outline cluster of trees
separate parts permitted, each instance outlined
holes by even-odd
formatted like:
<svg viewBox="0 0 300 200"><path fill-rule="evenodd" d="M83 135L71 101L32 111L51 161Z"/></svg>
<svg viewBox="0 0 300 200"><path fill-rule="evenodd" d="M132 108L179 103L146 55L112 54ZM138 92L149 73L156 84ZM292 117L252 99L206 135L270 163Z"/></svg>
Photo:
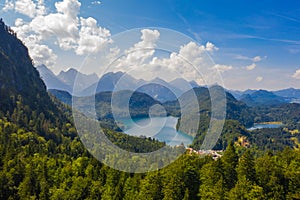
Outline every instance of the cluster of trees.
<svg viewBox="0 0 300 200"><path fill-rule="evenodd" d="M300 141L300 133L293 133L288 130L300 130L299 126L287 124L282 127L278 128L266 128L249 131L236 120L226 120L223 128L222 133L218 140L216 145L214 147L215 150L222 150L226 149L226 148L229 143L238 141L238 137L244 137L248 141L250 146L260 151L269 151L267 150L276 151L282 151L286 147L295 148L299 148L299 144L294 141ZM200 149L206 134L208 127L208 121L203 122L205 123L200 123L199 133L196 136L191 146L195 149ZM289 128L283 128L287 126Z"/></svg>
<svg viewBox="0 0 300 200"><path fill-rule="evenodd" d="M275 154L268 152L258 156L256 151L252 149L243 149L238 152L233 145L229 145L221 158L214 161L210 156L203 156L187 153L183 155L173 163L165 168L152 172L140 174L125 173L108 167L102 164L90 155L83 146L77 136L73 138L62 136L62 142L57 143L52 139L46 139L34 132L28 131L3 117L0 121L0 199L110 199L168 199L172 200L177 199L293 199L300 199L300 152L289 148ZM66 132L71 131L72 125L68 124Z"/></svg>
<svg viewBox="0 0 300 200"><path fill-rule="evenodd" d="M281 151L287 146L292 147L299 148L297 143L295 143L294 138L297 138L297 140L300 140L300 134L296 134L294 135L285 129L283 128L267 128L265 129L259 129L251 131L251 136L249 139L251 144L261 151L266 151L270 150L275 151Z"/></svg>
<svg viewBox="0 0 300 200"><path fill-rule="evenodd" d="M285 126L286 127L292 130L296 129L300 130L300 114L299 116L300 108L300 104L296 103L290 103L288 104L283 104L275 106L258 107L252 108L253 110L252 112L255 117L254 120L256 123L263 122L277 121L282 122Z"/></svg>

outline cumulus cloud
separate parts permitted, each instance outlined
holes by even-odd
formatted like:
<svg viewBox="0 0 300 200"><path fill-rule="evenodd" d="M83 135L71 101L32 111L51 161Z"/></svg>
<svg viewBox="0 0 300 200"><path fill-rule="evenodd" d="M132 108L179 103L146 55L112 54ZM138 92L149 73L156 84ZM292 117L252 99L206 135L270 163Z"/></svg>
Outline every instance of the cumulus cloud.
<svg viewBox="0 0 300 200"><path fill-rule="evenodd" d="M5 12L6 12L10 10L13 10L14 8L14 2L13 1L5 0L5 4L3 8L1 9Z"/></svg>
<svg viewBox="0 0 300 200"><path fill-rule="evenodd" d="M221 72L225 72L233 69L233 67L229 65L223 65L217 64L213 67L216 69Z"/></svg>
<svg viewBox="0 0 300 200"><path fill-rule="evenodd" d="M300 79L300 69L296 70L296 71L292 76L292 78L299 79Z"/></svg>
<svg viewBox="0 0 300 200"><path fill-rule="evenodd" d="M100 27L97 26L97 21L93 18L90 17L86 19L80 17L81 27L79 34L78 46L76 50L77 55L82 55L95 52L99 52L100 50L105 48L105 47L113 41L110 38L111 34L110 33L107 29Z"/></svg>
<svg viewBox="0 0 300 200"><path fill-rule="evenodd" d="M143 29L142 31L141 29L141 34L140 41L136 43L131 47L129 49L125 50L125 56L124 58L120 60L120 62L119 66L122 67L126 66L129 67L133 67L140 66L145 63L145 61L153 56L155 52L156 43L158 40L160 36L160 34L158 30Z"/></svg>
<svg viewBox="0 0 300 200"><path fill-rule="evenodd" d="M37 66L38 65L44 64L47 66L52 66L54 65L57 58L57 57L56 53L55 55L52 49L45 45L35 44L30 47L31 49L32 58Z"/></svg>
<svg viewBox="0 0 300 200"><path fill-rule="evenodd" d="M174 72L188 80L194 80L201 84L205 84L204 78L206 81L209 79L214 82L214 76L216 68L212 67L215 66L205 52L207 52L206 45L199 45L194 42L190 42L181 46L178 52L172 52L169 57L163 58L159 58L155 57L151 60L150 65L154 66L156 70L157 69L167 69L166 74ZM225 70L225 66L223 69Z"/></svg>
<svg viewBox="0 0 300 200"><path fill-rule="evenodd" d="M262 76L258 76L256 79L256 82L260 82L264 79L263 78Z"/></svg>
<svg viewBox="0 0 300 200"><path fill-rule="evenodd" d="M255 69L256 67L256 65L257 64L253 63L252 64L245 67L246 69L250 71Z"/></svg>
<svg viewBox="0 0 300 200"><path fill-rule="evenodd" d="M213 44L214 43L208 42L207 42L205 47L206 51L210 52L217 51L220 49Z"/></svg>
<svg viewBox="0 0 300 200"><path fill-rule="evenodd" d="M32 0L20 0L12 1L6 0L5 3L5 5L2 10L6 12L7 11L11 10L15 10L15 12L22 14L31 18L33 18L36 16L42 15L46 13L46 10L44 4L44 0L38 0L35 2Z"/></svg>
<svg viewBox="0 0 300 200"><path fill-rule="evenodd" d="M74 48L76 44L76 40L78 37L78 21L79 21L77 16L79 12L81 4L76 0L65 0L62 2L56 2L55 5L57 13L52 13L48 15L44 16L39 16L35 18L30 22L30 26L35 33L39 35L44 39L48 39L51 37L57 38L58 44L62 49L67 50Z"/></svg>
<svg viewBox="0 0 300 200"><path fill-rule="evenodd" d="M198 45L194 42L189 42L189 43L181 47L178 55L176 55L182 57L194 65L196 65L196 66L200 64L202 59L202 56L206 49L206 47L202 45ZM171 60L173 56L173 59L175 55L174 54L171 58Z"/></svg>
<svg viewBox="0 0 300 200"><path fill-rule="evenodd" d="M156 46L156 43L159 38L160 34L158 30L142 29L144 30L141 30L142 35L141 36L141 41L135 44L134 47L129 49L129 51L136 50L136 49L153 48Z"/></svg>
<svg viewBox="0 0 300 200"><path fill-rule="evenodd" d="M197 67L204 63L203 61L203 57L205 50L205 46L203 45L198 45L194 42L188 42L190 43L184 45L180 47L179 52L172 52L168 58L164 58L160 59L156 57L152 58L151 64L156 65L166 66L167 67L174 70L178 70L180 72L185 73L187 72L187 68L191 68L193 66Z"/></svg>
<svg viewBox="0 0 300 200"><path fill-rule="evenodd" d="M160 77L166 80L172 80L179 75L188 80L195 80L199 83L204 83L201 74L213 73L212 70L215 70L214 65L206 53L208 48L211 51L216 51L215 46L212 44L199 45L195 42L191 42L184 44L177 51L171 52L168 56L158 57L157 58L155 49L160 36L160 32L156 30L144 29L141 32L140 41L134 44L123 52L126 54L115 63L116 67L115 71L124 71L129 72L138 77L149 80L156 77ZM229 70L229 68L225 69L224 65L222 70ZM144 73L146 69L147 73Z"/></svg>
<svg viewBox="0 0 300 200"><path fill-rule="evenodd" d="M61 2L56 2L55 5L56 8L58 13L62 13L70 17L71 18L76 18L79 12L81 4L78 0L65 0Z"/></svg>
<svg viewBox="0 0 300 200"><path fill-rule="evenodd" d="M36 4L31 0L17 0L15 3L15 10L20 13L28 16L32 18L35 16L36 12Z"/></svg>
<svg viewBox="0 0 300 200"><path fill-rule="evenodd" d="M111 34L108 30L97 25L97 22L94 18L90 17L86 19L81 17L79 20L78 16L80 12L81 3L77 0L64 0L64 1L55 3L55 5L57 12L44 16L39 16L33 19L30 25L35 33L41 35L42 39L47 39L52 37L56 38L58 46L64 50L74 50L76 54L81 55L98 52L105 47L111 42L110 38Z"/></svg>
<svg viewBox="0 0 300 200"><path fill-rule="evenodd" d="M15 27L12 27L19 37L29 48L29 53L36 63L42 62L42 56L45 63L53 64L57 56L56 56L54 52L47 44L48 41L54 41L57 46L64 50L73 50L76 54L81 55L92 53L96 53L107 47L107 45L111 43L110 34L109 30L97 25L97 21L93 18L79 18L81 3L77 0L65 0L55 3L55 11L48 14L44 5L44 0L18 0L13 3L7 0L6 3L5 10L14 9L16 12L25 14L33 19L28 21L18 18L15 22ZM42 54L46 54L43 57Z"/></svg>

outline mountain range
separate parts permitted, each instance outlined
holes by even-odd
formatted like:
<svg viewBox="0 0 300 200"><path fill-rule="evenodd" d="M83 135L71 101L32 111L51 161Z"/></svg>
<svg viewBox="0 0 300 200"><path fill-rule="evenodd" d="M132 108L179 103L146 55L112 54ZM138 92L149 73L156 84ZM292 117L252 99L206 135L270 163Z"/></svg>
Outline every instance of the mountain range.
<svg viewBox="0 0 300 200"><path fill-rule="evenodd" d="M95 73L87 75L77 71L78 70L72 68L66 71L61 71L57 76L49 69L45 65L37 66L37 68L48 89L53 89L65 91L76 96L88 96L102 92L113 91L129 90L141 92L147 94L156 100L162 102L171 101L175 100L184 93L191 89L200 86L194 81L188 81L182 78L178 78L169 82L167 82L159 78L156 78L150 81L146 81L142 79L137 79L126 73L122 72L111 72L105 73L100 79ZM253 90L249 89L244 91L232 90L226 90L230 93L237 99L245 103L250 106L279 105L283 103L295 103L300 102L300 89L289 88L282 90L275 91L259 90ZM76 86L74 86L75 80L76 78Z"/></svg>
<svg viewBox="0 0 300 200"><path fill-rule="evenodd" d="M59 90L66 91L73 95L78 96L89 96L101 92L127 90L134 90L145 93L149 95L155 99L161 102L170 101L174 100L182 94L187 91L194 87L197 87L198 85L195 81L189 82L184 79L180 78L174 80L169 83L159 78L156 78L150 81L146 81L142 79L136 79L130 75L126 73L122 72L109 72L105 74L99 79L96 74L91 74L87 75L77 71L78 70L70 68L67 72L61 71L57 76L49 69L46 66L42 65L37 67L37 69L40 73L42 78L47 86L48 89L54 89ZM76 85L74 85L76 78Z"/></svg>
<svg viewBox="0 0 300 200"><path fill-rule="evenodd" d="M66 83L64 82L60 79L49 69L44 65L40 65L38 66L37 67L38 72L39 70L40 75L47 87L47 89L54 89L66 91L70 93L72 93L72 87Z"/></svg>
<svg viewBox="0 0 300 200"><path fill-rule="evenodd" d="M256 106L275 105L279 105L285 103L295 103L300 102L300 89L290 88L286 89L274 91L261 90L253 90L249 89L244 91L230 90L226 90L229 92L237 99L245 103L249 106Z"/></svg>
<svg viewBox="0 0 300 200"><path fill-rule="evenodd" d="M264 106L268 105L269 106L282 104L290 102L289 98L287 98L280 96L277 95L272 92L264 90L257 90L259 91L254 91L250 93L245 93L240 97L240 101L244 102L245 103L249 106Z"/></svg>
<svg viewBox="0 0 300 200"><path fill-rule="evenodd" d="M72 92L75 93L75 94L79 92L80 92L85 89L89 86L97 82L98 81L98 77L97 74L94 73L90 74L84 74L76 70L76 69L71 68L66 71L61 71L57 76L58 78L72 88L73 88L74 91L75 87L76 89L77 90ZM74 87L74 85L76 81L76 85Z"/></svg>
<svg viewBox="0 0 300 200"><path fill-rule="evenodd" d="M41 77L45 83L47 87L47 89L54 89L66 91L72 94L76 95L80 95L82 91L91 85L95 84L98 80L98 76L95 73L87 75L80 72L75 69L71 68L70 69L66 71L62 71L57 75L56 75L48 68L44 65L40 65L36 67L39 72ZM76 80L76 87L74 87L74 84ZM76 88L76 91L73 91L74 88Z"/></svg>

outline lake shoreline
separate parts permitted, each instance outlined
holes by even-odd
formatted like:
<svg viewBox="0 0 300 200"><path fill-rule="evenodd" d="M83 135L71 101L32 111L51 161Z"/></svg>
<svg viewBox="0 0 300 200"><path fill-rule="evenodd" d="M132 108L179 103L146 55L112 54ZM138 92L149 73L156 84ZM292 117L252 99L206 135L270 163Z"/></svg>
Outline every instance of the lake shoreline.
<svg viewBox="0 0 300 200"><path fill-rule="evenodd" d="M182 132L177 130L178 118L171 116L165 117L142 118L133 118L135 119L126 118L121 120L121 123L123 123L125 128L124 128L123 132L129 135L135 136L139 137L140 136L150 137L166 143L167 145L174 146L180 145L183 143L186 147L191 144L192 144L194 137Z"/></svg>

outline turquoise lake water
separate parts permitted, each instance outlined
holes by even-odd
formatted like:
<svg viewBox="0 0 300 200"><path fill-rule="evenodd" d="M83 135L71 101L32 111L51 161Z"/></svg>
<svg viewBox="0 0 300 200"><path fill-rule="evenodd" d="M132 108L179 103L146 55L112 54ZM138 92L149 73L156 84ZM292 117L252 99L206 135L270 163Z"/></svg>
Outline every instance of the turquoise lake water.
<svg viewBox="0 0 300 200"><path fill-rule="evenodd" d="M192 143L193 139L193 137L191 136L176 130L177 118L173 117L154 117L152 118L146 118L134 119L134 121L130 119L122 119L121 123L123 123L125 127L124 132L127 134L134 136L144 136L154 138L160 141L166 142L167 145L174 146L179 145L183 143L186 147L187 146Z"/></svg>

